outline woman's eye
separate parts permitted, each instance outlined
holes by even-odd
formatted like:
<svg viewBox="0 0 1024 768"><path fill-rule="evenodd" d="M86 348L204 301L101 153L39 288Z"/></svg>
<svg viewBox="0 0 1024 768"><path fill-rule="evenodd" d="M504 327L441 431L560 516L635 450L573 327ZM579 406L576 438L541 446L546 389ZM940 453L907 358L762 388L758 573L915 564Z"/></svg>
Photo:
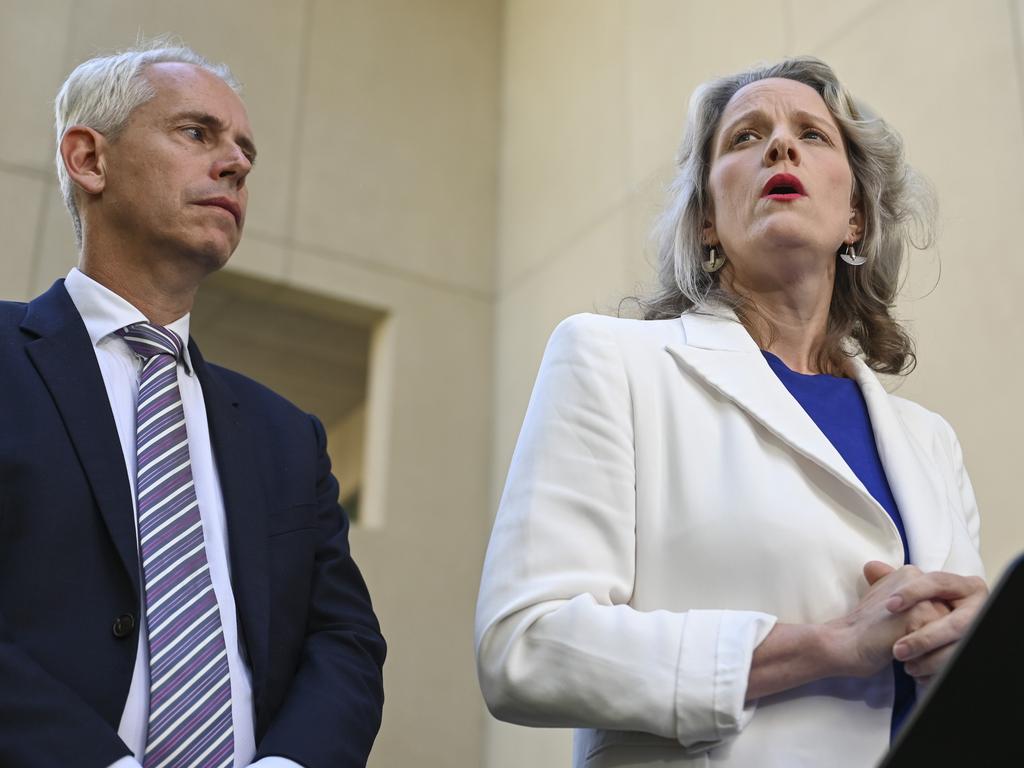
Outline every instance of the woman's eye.
<svg viewBox="0 0 1024 768"><path fill-rule="evenodd" d="M757 134L751 130L742 130L734 135L732 144L735 146L741 144L757 139Z"/></svg>
<svg viewBox="0 0 1024 768"><path fill-rule="evenodd" d="M828 142L829 140L827 135L816 129L808 129L803 132L803 137L812 139L818 141Z"/></svg>

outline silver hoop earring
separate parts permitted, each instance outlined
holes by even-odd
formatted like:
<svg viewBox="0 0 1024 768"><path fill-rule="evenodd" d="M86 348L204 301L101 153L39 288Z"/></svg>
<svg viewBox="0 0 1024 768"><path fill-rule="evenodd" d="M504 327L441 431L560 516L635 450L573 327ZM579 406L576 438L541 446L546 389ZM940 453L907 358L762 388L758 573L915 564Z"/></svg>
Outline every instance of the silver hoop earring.
<svg viewBox="0 0 1024 768"><path fill-rule="evenodd" d="M848 244L845 251L839 254L841 259L848 264L852 266L858 266L863 265L867 261L866 257L861 256L857 256L853 244Z"/></svg>
<svg viewBox="0 0 1024 768"><path fill-rule="evenodd" d="M709 250L707 260L702 261L701 264L703 271L710 274L715 272L723 266L726 260L725 255L718 255L715 247L713 245Z"/></svg>

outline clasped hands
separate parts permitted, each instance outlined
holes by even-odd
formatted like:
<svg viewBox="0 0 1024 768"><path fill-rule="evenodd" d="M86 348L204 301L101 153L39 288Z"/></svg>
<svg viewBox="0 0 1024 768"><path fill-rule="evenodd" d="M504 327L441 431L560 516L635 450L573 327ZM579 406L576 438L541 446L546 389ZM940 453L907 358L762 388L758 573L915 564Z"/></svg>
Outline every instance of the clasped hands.
<svg viewBox="0 0 1024 768"><path fill-rule="evenodd" d="M927 684L953 654L956 644L965 634L987 598L988 588L981 578L938 571L925 573L915 566L907 565L896 569L879 561L870 561L864 567L864 574L870 586L854 610L845 616L829 623L847 649L843 655L851 664L850 675L869 675L879 670L894 659L905 662L905 670L920 683Z"/></svg>

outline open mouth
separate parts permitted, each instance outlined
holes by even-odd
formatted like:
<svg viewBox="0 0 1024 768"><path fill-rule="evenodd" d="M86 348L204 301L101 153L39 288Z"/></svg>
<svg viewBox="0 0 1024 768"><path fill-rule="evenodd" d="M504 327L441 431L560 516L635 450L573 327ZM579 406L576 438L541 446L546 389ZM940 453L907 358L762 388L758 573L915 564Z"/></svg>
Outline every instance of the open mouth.
<svg viewBox="0 0 1024 768"><path fill-rule="evenodd" d="M802 184L798 178L790 174L777 174L768 180L762 191L762 197L769 197L775 199L794 199L807 195Z"/></svg>

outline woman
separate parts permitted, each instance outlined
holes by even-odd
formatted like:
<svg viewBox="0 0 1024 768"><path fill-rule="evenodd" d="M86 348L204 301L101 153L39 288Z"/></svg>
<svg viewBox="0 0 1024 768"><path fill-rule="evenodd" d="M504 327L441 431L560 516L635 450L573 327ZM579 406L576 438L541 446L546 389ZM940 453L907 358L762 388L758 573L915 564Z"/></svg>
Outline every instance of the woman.
<svg viewBox="0 0 1024 768"><path fill-rule="evenodd" d="M648 302L644 321L579 315L562 322L549 342L508 476L486 559L477 613L478 666L485 699L496 717L527 725L576 727L576 766L867 766L878 760L921 685L941 667L985 598L975 501L954 433L941 417L885 392L873 372L903 373L914 361L910 340L889 313L915 213L927 218L927 196L903 162L899 137L855 102L823 62L801 57L713 82L696 93L662 238L660 292Z"/></svg>

